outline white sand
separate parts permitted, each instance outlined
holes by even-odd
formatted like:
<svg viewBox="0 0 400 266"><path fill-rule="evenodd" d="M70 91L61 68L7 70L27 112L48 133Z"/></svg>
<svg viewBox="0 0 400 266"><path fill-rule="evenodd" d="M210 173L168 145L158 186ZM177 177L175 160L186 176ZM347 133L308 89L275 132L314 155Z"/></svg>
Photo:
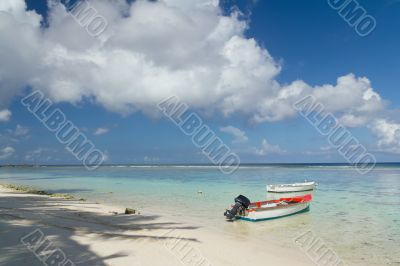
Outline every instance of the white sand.
<svg viewBox="0 0 400 266"><path fill-rule="evenodd" d="M136 215L112 214L113 211L123 212L122 208L102 205L94 203L50 198L46 196L42 196L19 193L0 187L0 265L44 265L41 261L21 243L20 238L39 228L51 242L49 252L59 247L75 265L120 265L167 266L172 265L205 266L212 265L216 266L251 265L283 265L315 265L293 244L292 248L285 249L277 246L273 243L268 243L224 232L217 231L206 227L197 227L186 224L169 221L163 217L147 215Z"/></svg>

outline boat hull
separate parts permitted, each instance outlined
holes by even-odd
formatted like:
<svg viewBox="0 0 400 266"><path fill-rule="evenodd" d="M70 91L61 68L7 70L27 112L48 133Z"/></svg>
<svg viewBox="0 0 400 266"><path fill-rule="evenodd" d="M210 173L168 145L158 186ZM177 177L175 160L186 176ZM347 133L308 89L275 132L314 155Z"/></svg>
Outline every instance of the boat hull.
<svg viewBox="0 0 400 266"><path fill-rule="evenodd" d="M267 185L267 191L270 192L278 193L295 192L311 191L314 190L315 187L315 183L313 182L309 182L311 183L296 184L292 184L276 185Z"/></svg>
<svg viewBox="0 0 400 266"><path fill-rule="evenodd" d="M295 205L286 207L284 208L271 208L270 210L266 210L254 211L250 212L245 216L238 216L235 218L243 220L256 222L257 221L262 221L276 219L294 215L309 211L310 206L310 202L305 202L303 203L299 203Z"/></svg>

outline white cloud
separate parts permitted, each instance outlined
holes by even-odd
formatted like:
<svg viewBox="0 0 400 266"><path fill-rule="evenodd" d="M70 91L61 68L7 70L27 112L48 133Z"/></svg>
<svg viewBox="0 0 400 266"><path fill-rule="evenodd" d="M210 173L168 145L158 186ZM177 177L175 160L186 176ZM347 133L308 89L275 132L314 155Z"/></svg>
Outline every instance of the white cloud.
<svg viewBox="0 0 400 266"><path fill-rule="evenodd" d="M400 154L400 124L382 119L377 119L372 125L372 130L374 134L378 137L378 147L383 151L391 152Z"/></svg>
<svg viewBox="0 0 400 266"><path fill-rule="evenodd" d="M61 155L59 151L47 148L40 147L36 149L31 151L26 152L24 157L25 161L36 163L40 163L53 162L60 160L59 159L55 157Z"/></svg>
<svg viewBox="0 0 400 266"><path fill-rule="evenodd" d="M313 87L301 80L282 85L276 80L283 67L255 39L245 37L245 32L249 25L236 10L223 16L217 0L180 0L136 1L129 5L123 0L114 1L108 0L90 2L109 23L107 30L100 38L93 38L72 18L58 1L50 1L49 27L40 28L41 16L32 11L27 11L24 0L2 0L0 6L0 108L6 108L12 98L28 85L41 90L54 100L76 103L85 98L100 104L109 110L126 114L139 111L152 115L158 115L156 104L171 95L176 95L193 109L221 113L227 116L233 114L243 114L256 123L284 120L298 115L291 105L310 93L330 111L335 114L343 124L353 127L364 126L377 116L385 107L385 102L374 90L368 78L349 74L338 78L336 83Z"/></svg>
<svg viewBox="0 0 400 266"><path fill-rule="evenodd" d="M104 162L108 162L110 159L110 154L106 149L103 153L103 158Z"/></svg>
<svg viewBox="0 0 400 266"><path fill-rule="evenodd" d="M313 93L317 100L323 104L328 112L338 113L339 117L339 120L349 127L355 127L365 125L373 119L386 107L387 102L381 99L381 97L372 88L370 80L364 77L358 78L353 74L348 74L350 75L338 78L336 86L326 85L316 88Z"/></svg>
<svg viewBox="0 0 400 266"><path fill-rule="evenodd" d="M0 102L0 109L8 105L13 96L19 93L20 90L29 83L29 79L35 75L35 64L39 64L40 58L42 54L43 47L39 46L43 43L40 33L40 23L41 17L33 11L26 11L26 3L22 0L2 0L0 6L0 35L2 36L0 40Z"/></svg>
<svg viewBox="0 0 400 266"><path fill-rule="evenodd" d="M6 109L5 110L1 110L0 113L0 122L6 122L10 120L12 114L11 111L10 111Z"/></svg>
<svg viewBox="0 0 400 266"><path fill-rule="evenodd" d="M308 95L312 95L317 101L323 105L325 111L335 113L339 120L349 126L359 126L364 125L372 119L381 111L383 110L386 104L371 86L370 82L366 77L361 78L357 77L353 74L348 74L337 79L336 85L325 84L321 86L311 87L303 81L296 81L287 86L280 87L276 95L268 98L262 99L263 103L256 112L254 118L255 122L278 121L286 118L295 116L296 112L292 107L294 103Z"/></svg>
<svg viewBox="0 0 400 266"><path fill-rule="evenodd" d="M105 134L109 132L109 129L107 128L97 128L94 133L96 135L101 135Z"/></svg>
<svg viewBox="0 0 400 266"><path fill-rule="evenodd" d="M263 139L262 142L261 147L255 149L255 154L261 156L263 156L271 154L282 154L287 152L278 145L275 145L271 144L265 139Z"/></svg>
<svg viewBox="0 0 400 266"><path fill-rule="evenodd" d="M18 125L14 128L16 129L7 129L5 130L5 134L1 135L0 135L5 143L15 142L19 142L21 140L25 140L29 138L30 137L29 134L30 129L21 125L17 124Z"/></svg>
<svg viewBox="0 0 400 266"><path fill-rule="evenodd" d="M356 116L352 114L346 114L341 117L340 116L339 123L342 125L348 127L359 127L365 125L369 122L372 117L371 118L367 116Z"/></svg>
<svg viewBox="0 0 400 266"><path fill-rule="evenodd" d="M0 10L8 13L12 15L16 21L20 22L21 23L27 23L33 26L39 26L40 24L41 19L42 19L40 15L33 11L26 11L27 6L26 5L25 1L15 0L2 0L0 3Z"/></svg>
<svg viewBox="0 0 400 266"><path fill-rule="evenodd" d="M47 149L43 148L38 148L34 150L26 153L25 158L25 160L30 161L38 160L41 159L44 152L48 151Z"/></svg>
<svg viewBox="0 0 400 266"><path fill-rule="evenodd" d="M6 52L0 54L1 90L1 104L5 105L16 92L27 84L41 89L56 101L78 102L86 96L110 110L123 113L141 111L154 115L156 103L171 95L177 95L193 108L220 112L224 114L243 113L256 122L276 121L295 116L292 104L306 94L312 93L332 111L357 116L367 116L381 109L383 104L378 94L374 92L368 79L349 75L339 78L336 86L328 85L313 88L300 80L284 86L275 81L281 70L281 65L274 60L270 54L253 39L246 38L244 33L248 26L247 22L240 19L240 15L236 10L227 16L223 16L217 1L183 0L145 1L136 1L130 6L120 1L91 1L92 5L109 21L109 27L100 40L88 35L65 10L63 6L54 1L51 9L48 28L41 30L38 21L40 15L25 11L25 5L22 0L7 0L0 7L0 24L0 49Z"/></svg>
<svg viewBox="0 0 400 266"><path fill-rule="evenodd" d="M333 148L335 147L329 146L323 146L318 149L320 150L311 150L302 152L303 154L308 155L327 155L336 154L337 152L337 150Z"/></svg>
<svg viewBox="0 0 400 266"><path fill-rule="evenodd" d="M233 144L234 143L246 143L248 140L248 136L247 138L246 133L238 128L231 126L227 126L225 127L221 127L220 130L222 132L227 133L233 136L234 136Z"/></svg>
<svg viewBox="0 0 400 266"><path fill-rule="evenodd" d="M29 132L29 128L25 127L22 126L18 124L16 127L16 128L13 134L18 137L22 136L26 136Z"/></svg>
<svg viewBox="0 0 400 266"><path fill-rule="evenodd" d="M13 147L9 146L6 147L2 149L0 149L0 160L6 159L13 155L15 153L15 149Z"/></svg>
<svg viewBox="0 0 400 266"><path fill-rule="evenodd" d="M321 149L319 150L324 151L331 151L335 149L331 146L323 146L319 148Z"/></svg>

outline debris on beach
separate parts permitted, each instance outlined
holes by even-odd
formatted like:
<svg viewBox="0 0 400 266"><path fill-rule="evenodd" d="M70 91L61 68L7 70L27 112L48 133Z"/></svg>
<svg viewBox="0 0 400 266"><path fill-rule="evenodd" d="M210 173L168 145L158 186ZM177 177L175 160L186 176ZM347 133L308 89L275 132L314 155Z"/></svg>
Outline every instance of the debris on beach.
<svg viewBox="0 0 400 266"><path fill-rule="evenodd" d="M46 195L48 196L52 194L45 191L32 188L32 187L20 185L6 184L2 184L3 187L9 189L14 190L20 192L31 194L40 195Z"/></svg>
<svg viewBox="0 0 400 266"><path fill-rule="evenodd" d="M125 210L125 214L129 214L127 215L132 214L136 214L136 210L131 208L126 208Z"/></svg>
<svg viewBox="0 0 400 266"><path fill-rule="evenodd" d="M72 195L66 194L54 193L56 194L50 194L49 196L52 198L59 198L68 200L72 200L75 198Z"/></svg>
<svg viewBox="0 0 400 266"><path fill-rule="evenodd" d="M15 190L13 191L24 193L37 195L48 196L52 198L60 198L68 200L73 200L74 198L72 195L68 194L53 193L42 190L36 189L28 186L20 185L6 184L2 184L3 187L8 189Z"/></svg>

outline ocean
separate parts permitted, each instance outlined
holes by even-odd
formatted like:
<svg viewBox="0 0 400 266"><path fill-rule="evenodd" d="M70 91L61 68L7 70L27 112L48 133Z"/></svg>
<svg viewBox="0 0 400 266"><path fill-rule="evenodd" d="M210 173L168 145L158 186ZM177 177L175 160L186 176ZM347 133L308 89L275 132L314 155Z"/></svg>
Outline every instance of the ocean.
<svg viewBox="0 0 400 266"><path fill-rule="evenodd" d="M0 183L7 183L27 185L57 193L68 193L80 198L86 198L93 201L138 209L145 214L161 214L176 220L237 234L249 242L253 238L270 241L285 247L293 247L294 240L300 235L308 231L312 232L332 250L348 265L400 265L399 249L400 243L400 164L379 164L369 174L361 175L351 166L336 164L274 164L272 165L243 165L232 175L223 175L217 167L204 165L121 165L103 166L94 171L88 171L82 166L0 167ZM243 221L231 223L226 222L222 212L234 202L235 197L242 193L253 201L265 200L273 195L266 193L266 184L301 182L305 180L318 182L318 186L314 193L314 198L309 212L281 219L255 223Z"/></svg>

